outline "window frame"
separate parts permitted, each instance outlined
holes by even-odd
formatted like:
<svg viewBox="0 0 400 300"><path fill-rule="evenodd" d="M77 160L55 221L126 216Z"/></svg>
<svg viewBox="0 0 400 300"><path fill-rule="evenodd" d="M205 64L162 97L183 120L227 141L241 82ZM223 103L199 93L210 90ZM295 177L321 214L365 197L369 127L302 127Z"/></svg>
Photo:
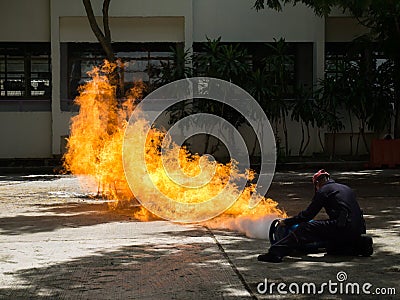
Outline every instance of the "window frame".
<svg viewBox="0 0 400 300"><path fill-rule="evenodd" d="M93 43L83 42L81 43L69 42L65 43L67 55L66 65L66 84L66 91L63 96L63 102L72 102L77 95L79 86L89 79L88 75L83 74L82 65L82 61L92 61L92 67L89 66L88 70L95 66L100 66L105 58L104 52L99 43ZM126 42L114 42L112 45L116 57L121 59L122 62L135 61L145 62L146 68L141 71L127 71L126 74L141 73L146 73L148 80L142 80L146 83L153 85L158 73L154 72L154 66L150 63L155 60L162 61L172 61L172 54L170 47L174 47L182 43L168 42L150 42L146 43ZM151 53L165 53L164 57L154 57ZM134 53L142 53L146 54L135 59ZM125 81L127 86L130 81Z"/></svg>
<svg viewBox="0 0 400 300"><path fill-rule="evenodd" d="M0 102L9 102L13 100L34 101L43 102L39 100L51 101L52 97L51 89L52 83L50 42L11 42L13 43L0 42L0 60L4 68L4 70L0 67ZM33 71L32 68L34 60L42 57L44 62L46 60L47 70L45 71ZM16 58L14 57L19 57L23 62L23 70L19 71L15 71L9 70L10 61ZM22 83L19 89L10 89L6 87L13 86L13 84L18 87L18 82L22 82ZM35 95L33 92L38 91L37 89L40 85L44 94L39 93ZM32 85L33 81L37 83L36 87ZM18 74L21 77L18 79Z"/></svg>

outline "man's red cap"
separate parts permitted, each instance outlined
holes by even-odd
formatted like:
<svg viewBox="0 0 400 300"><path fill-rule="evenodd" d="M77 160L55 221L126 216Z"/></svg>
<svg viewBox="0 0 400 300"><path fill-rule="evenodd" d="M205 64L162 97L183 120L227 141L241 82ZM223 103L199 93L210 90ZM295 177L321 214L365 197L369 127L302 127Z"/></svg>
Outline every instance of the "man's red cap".
<svg viewBox="0 0 400 300"><path fill-rule="evenodd" d="M327 176L329 179L330 175L330 174L323 169L320 170L316 173L313 175L312 181L315 186L318 181L319 177L323 175Z"/></svg>

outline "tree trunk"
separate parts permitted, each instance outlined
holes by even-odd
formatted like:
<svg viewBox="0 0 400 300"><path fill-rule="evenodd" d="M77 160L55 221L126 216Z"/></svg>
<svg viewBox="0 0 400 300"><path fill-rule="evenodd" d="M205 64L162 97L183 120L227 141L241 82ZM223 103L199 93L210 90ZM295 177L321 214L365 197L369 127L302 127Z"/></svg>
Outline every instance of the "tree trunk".
<svg viewBox="0 0 400 300"><path fill-rule="evenodd" d="M106 55L106 59L111 63L116 63L116 68L108 76L111 85L116 87L116 97L119 99L123 97L125 93L124 88L124 68L123 64L120 60L116 58L112 47L111 38L111 32L109 26L109 16L108 12L111 0L104 0L102 9L103 31L101 30L99 25L94 14L90 0L82 0L87 14L88 20L92 30Z"/></svg>
<svg viewBox="0 0 400 300"><path fill-rule="evenodd" d="M369 149L366 137L365 136L365 131L364 127L361 127L360 130L360 134L364 144L365 150L367 150L368 155L369 153Z"/></svg>
<svg viewBox="0 0 400 300"><path fill-rule="evenodd" d="M252 148L251 157L254 158L255 156L255 154L257 147L258 142L260 142L262 141L258 141L257 135L255 135L254 143ZM258 122L257 125L257 133L259 130L260 122Z"/></svg>
<svg viewBox="0 0 400 300"><path fill-rule="evenodd" d="M105 40L107 43L111 45L111 34L109 26L109 18L108 13L110 2L112 0L104 0L103 5L102 14L103 12L103 24Z"/></svg>
<svg viewBox="0 0 400 300"><path fill-rule="evenodd" d="M304 138L304 129L303 122L301 122L301 130L302 134L300 146L299 151L299 157L302 157L303 152Z"/></svg>
<svg viewBox="0 0 400 300"><path fill-rule="evenodd" d="M353 143L354 131L352 119L352 115L350 110L348 110L350 125L351 129L350 140L350 156L354 155L353 154Z"/></svg>
<svg viewBox="0 0 400 300"><path fill-rule="evenodd" d="M360 133L363 140L364 145L367 152L369 155L369 149L368 144L366 140L365 131L365 123L362 119L361 124Z"/></svg>
<svg viewBox="0 0 400 300"><path fill-rule="evenodd" d="M286 123L286 119L285 115L283 115L283 119L282 120L284 133L285 143L285 154L287 158L289 156L288 139L288 132Z"/></svg>
<svg viewBox="0 0 400 300"><path fill-rule="evenodd" d="M84 5L91 28L97 39L101 45L103 49L106 54L107 60L110 62L115 62L115 57L114 52L111 45L111 36L108 21L108 11L109 5L111 0L104 0L103 5L103 18L104 34L101 30L98 24L92 8L91 1L89 0L82 0Z"/></svg>
<svg viewBox="0 0 400 300"><path fill-rule="evenodd" d="M302 151L302 155L303 155L308 146L310 142L310 131L309 124L306 125L307 139Z"/></svg>
<svg viewBox="0 0 400 300"><path fill-rule="evenodd" d="M330 159L333 160L334 156L335 158L336 142L336 133L334 130L333 135L333 137L332 150Z"/></svg>
<svg viewBox="0 0 400 300"><path fill-rule="evenodd" d="M211 136L210 135L206 135L206 140L204 146L203 154L206 154L210 152L208 150Z"/></svg>
<svg viewBox="0 0 400 300"><path fill-rule="evenodd" d="M323 154L325 152L325 148L323 143L322 140L321 135L321 131L319 127L318 130L318 137L320 145L322 149Z"/></svg>

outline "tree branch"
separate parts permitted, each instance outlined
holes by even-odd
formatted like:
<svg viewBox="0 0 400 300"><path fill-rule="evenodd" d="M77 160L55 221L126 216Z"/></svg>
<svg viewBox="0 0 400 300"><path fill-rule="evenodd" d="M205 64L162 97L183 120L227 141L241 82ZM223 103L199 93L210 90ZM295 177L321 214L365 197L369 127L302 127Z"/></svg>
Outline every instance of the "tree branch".
<svg viewBox="0 0 400 300"><path fill-rule="evenodd" d="M104 39L104 36L101 30L98 25L91 5L91 1L89 0L83 0L83 3L86 11L90 26L91 26L93 32L98 40Z"/></svg>
<svg viewBox="0 0 400 300"><path fill-rule="evenodd" d="M355 17L358 23L363 26L369 29L371 29L375 28L374 26L370 25L370 22L369 22L363 18L365 20L360 19L362 18L357 16Z"/></svg>
<svg viewBox="0 0 400 300"><path fill-rule="evenodd" d="M104 0L103 5L103 10L102 8L103 16L103 22L104 32L105 38L108 43L111 43L111 34L109 26L109 18L108 13L109 7L111 0Z"/></svg>
<svg viewBox="0 0 400 300"><path fill-rule="evenodd" d="M106 37L101 30L97 22L91 5L91 1L89 0L82 0L84 5L91 28L97 39L100 43L102 47L106 54L108 60L111 62L115 61L115 56L111 46L111 42L108 41ZM108 25L108 20L107 23Z"/></svg>

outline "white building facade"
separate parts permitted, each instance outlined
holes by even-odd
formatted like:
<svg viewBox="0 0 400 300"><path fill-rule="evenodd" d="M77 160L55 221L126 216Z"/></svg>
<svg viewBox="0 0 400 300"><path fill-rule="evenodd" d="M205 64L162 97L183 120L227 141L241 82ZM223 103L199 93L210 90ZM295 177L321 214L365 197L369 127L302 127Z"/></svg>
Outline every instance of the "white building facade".
<svg viewBox="0 0 400 300"><path fill-rule="evenodd" d="M90 26L81 0L18 0L10 1L0 0L0 79L1 83L0 106L0 158L46 158L62 155L65 145L65 138L69 133L70 118L76 113L72 103L77 82L83 78L90 64L100 61L99 46ZM109 13L112 38L117 55L127 56L136 61L136 67L129 72L127 80L142 79L151 81L151 75L142 65L168 58L170 46L181 42L186 49L194 49L209 38L221 37L223 42L241 42L254 49L260 44L282 38L294 45L296 79L311 86L324 77L326 50L328 44L348 42L364 31L356 21L339 13L326 18L317 17L312 10L302 5L288 6L281 12L267 9L258 12L252 8L252 0L120 0L111 2ZM291 154L298 150L300 128L296 122L289 122ZM315 129L307 154L321 151ZM101 17L102 0L92 0L95 15Z"/></svg>

